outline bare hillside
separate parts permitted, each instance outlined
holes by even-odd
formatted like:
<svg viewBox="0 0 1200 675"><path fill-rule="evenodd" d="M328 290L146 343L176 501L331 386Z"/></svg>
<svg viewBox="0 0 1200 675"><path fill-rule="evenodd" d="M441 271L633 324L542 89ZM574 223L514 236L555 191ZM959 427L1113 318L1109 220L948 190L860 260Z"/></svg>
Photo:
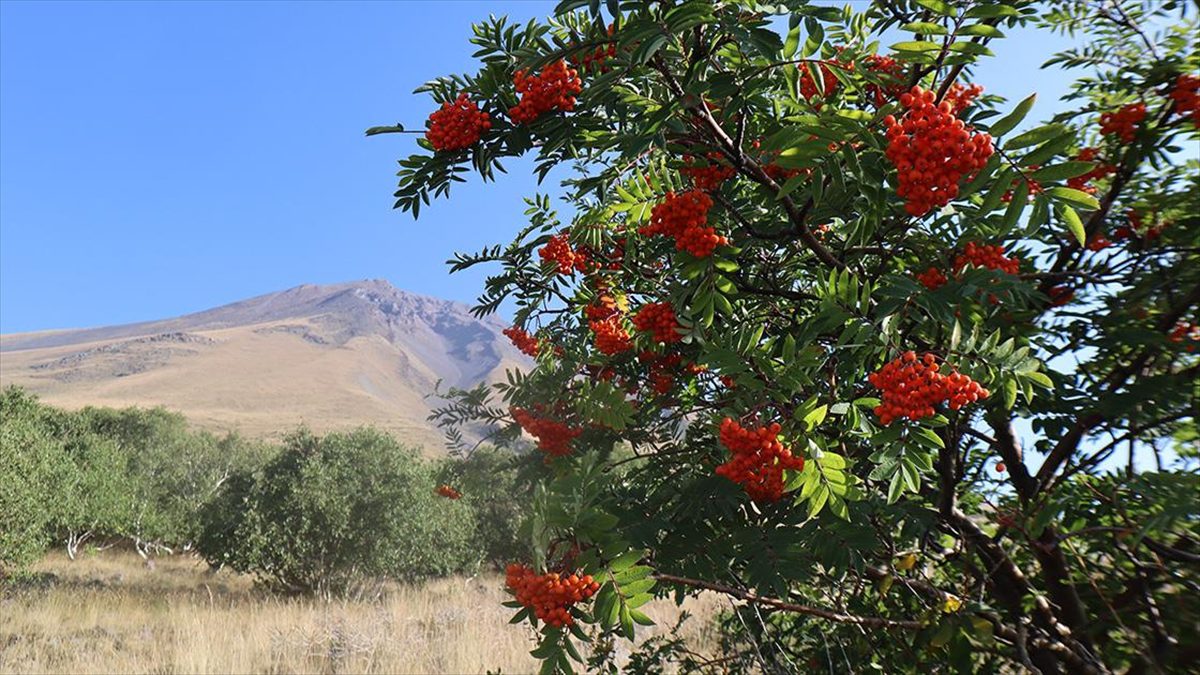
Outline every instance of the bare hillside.
<svg viewBox="0 0 1200 675"><path fill-rule="evenodd" d="M374 424L433 450L441 446L440 435L425 421L432 401L426 399L439 379L448 385L465 386L503 376L504 370L526 362L501 333L504 326L496 319L477 320L462 304L407 293L380 279L327 286L306 285L171 319L110 327L0 335L0 385L21 384L40 394L47 402L66 407L144 405L162 405L182 412L198 425L217 431L234 430L250 436L274 436L303 422L318 431L361 424Z"/></svg>

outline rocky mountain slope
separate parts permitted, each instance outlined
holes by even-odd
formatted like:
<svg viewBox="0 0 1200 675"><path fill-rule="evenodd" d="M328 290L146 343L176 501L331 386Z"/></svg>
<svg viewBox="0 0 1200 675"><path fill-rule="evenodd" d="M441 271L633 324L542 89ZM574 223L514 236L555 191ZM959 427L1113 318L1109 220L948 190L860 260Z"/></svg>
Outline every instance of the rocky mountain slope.
<svg viewBox="0 0 1200 675"><path fill-rule="evenodd" d="M465 305L400 291L384 280L373 280L326 286L306 285L171 319L108 327L0 335L0 385L20 384L40 394L49 403L70 407L90 406L161 405L182 412L197 425L217 431L235 431L252 436L276 436L302 423L318 431L362 424L374 424L433 450L441 447L440 435L426 420L436 382L465 387L502 377L505 369L528 363L501 333L504 325L492 316L478 321Z"/></svg>

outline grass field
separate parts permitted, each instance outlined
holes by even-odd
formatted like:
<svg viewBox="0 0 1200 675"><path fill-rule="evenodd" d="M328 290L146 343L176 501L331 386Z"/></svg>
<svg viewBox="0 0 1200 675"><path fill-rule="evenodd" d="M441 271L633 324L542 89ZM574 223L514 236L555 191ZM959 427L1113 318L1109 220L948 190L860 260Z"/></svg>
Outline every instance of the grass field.
<svg viewBox="0 0 1200 675"><path fill-rule="evenodd" d="M485 672L524 673L536 670L528 626L507 624L511 611L500 604L505 599L500 576L448 579L417 586L390 586L379 599L331 602L273 597L254 588L250 579L224 571L212 572L202 561L185 555L157 559L152 569L133 553L107 551L72 561L54 553L35 567L36 581L0 591L0 673L101 673L124 672L173 673L480 673ZM698 652L714 640L710 620L721 605L716 597L692 598L684 606L694 616L685 623L683 634ZM662 626L671 626L681 610L669 601L648 604L646 612ZM650 636L662 629L650 626L639 637Z"/></svg>

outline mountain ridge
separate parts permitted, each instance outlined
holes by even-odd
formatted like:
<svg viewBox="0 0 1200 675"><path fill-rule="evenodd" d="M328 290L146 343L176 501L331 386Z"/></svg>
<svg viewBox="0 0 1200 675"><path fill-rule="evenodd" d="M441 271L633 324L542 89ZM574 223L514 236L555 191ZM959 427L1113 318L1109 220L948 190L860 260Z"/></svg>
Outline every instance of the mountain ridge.
<svg viewBox="0 0 1200 675"><path fill-rule="evenodd" d="M504 370L529 363L502 335L504 324L495 317L475 318L465 304L403 291L381 278L326 285L306 284L167 319L120 325L0 335L0 385L22 384L50 403L70 407L89 405L162 405L179 411L201 427L264 437L279 434L301 423L320 431L367 423L394 431L426 446L440 445L440 436L426 420L437 381L462 388L503 377Z"/></svg>

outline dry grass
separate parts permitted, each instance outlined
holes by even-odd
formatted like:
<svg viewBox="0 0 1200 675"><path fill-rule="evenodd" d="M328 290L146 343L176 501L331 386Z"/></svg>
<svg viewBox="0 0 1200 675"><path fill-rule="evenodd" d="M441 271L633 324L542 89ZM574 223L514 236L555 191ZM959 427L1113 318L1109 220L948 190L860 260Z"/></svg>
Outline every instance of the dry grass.
<svg viewBox="0 0 1200 675"><path fill-rule="evenodd" d="M536 670L528 626L510 626L499 576L443 580L419 586L396 586L378 600L331 602L273 597L255 590L247 578L225 572L212 572L200 561L184 556L161 559L150 570L133 554L108 552L73 562L54 554L37 566L40 582L0 592L0 673L101 673L124 672L181 673L366 673L481 673L489 670L520 674ZM686 625L688 641L700 647L712 639L710 618L719 606L716 598L700 598L685 603L694 616ZM664 627L673 623L679 612L671 602L648 604L648 613ZM638 635L644 638L661 630L655 626Z"/></svg>

